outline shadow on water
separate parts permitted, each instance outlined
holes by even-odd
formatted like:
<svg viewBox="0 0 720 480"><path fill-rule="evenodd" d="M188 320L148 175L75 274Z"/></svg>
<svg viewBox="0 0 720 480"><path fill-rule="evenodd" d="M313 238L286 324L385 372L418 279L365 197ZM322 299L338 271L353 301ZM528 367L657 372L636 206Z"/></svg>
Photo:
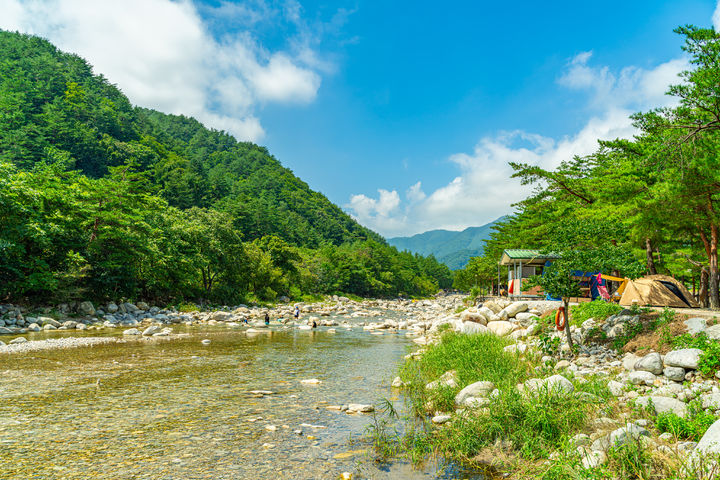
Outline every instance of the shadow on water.
<svg viewBox="0 0 720 480"><path fill-rule="evenodd" d="M337 328L337 333L275 329L252 335L240 331L214 327L198 328L188 328L189 337L163 342L141 342L0 356L0 478L17 479L41 478L76 479L96 478L175 479L335 479L344 471L355 472L355 478L388 479L483 478L473 473L448 470L417 471L403 461L382 466L371 461L368 445L349 443L361 436L370 419L362 415L348 415L326 407L354 403L369 403L392 394L387 387L409 342L401 335L369 335L357 329ZM300 380L313 378L323 381L317 385L300 384ZM253 394L250 390L269 390L271 395ZM201 345L201 339L211 339L210 345Z"/></svg>

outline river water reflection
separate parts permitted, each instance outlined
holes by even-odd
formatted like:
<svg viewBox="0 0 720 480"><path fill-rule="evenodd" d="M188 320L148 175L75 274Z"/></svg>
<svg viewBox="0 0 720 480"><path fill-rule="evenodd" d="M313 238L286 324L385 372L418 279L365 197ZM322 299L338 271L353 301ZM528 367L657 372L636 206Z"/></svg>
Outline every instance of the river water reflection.
<svg viewBox="0 0 720 480"><path fill-rule="evenodd" d="M324 408L329 405L371 403L394 394L387 388L409 343L403 335L370 335L359 328L305 331L276 327L256 335L218 327L187 327L188 337L160 342L134 343L0 356L0 478L15 479L296 479L336 479L344 471L354 472L354 478L391 479L449 478L435 471L419 472L401 462L379 469L366 452L367 444L349 442L359 439L371 419L366 415L349 415ZM320 385L303 385L300 379L320 378ZM250 390L270 390L273 395L256 396ZM210 345L201 345L201 339L211 339Z"/></svg>

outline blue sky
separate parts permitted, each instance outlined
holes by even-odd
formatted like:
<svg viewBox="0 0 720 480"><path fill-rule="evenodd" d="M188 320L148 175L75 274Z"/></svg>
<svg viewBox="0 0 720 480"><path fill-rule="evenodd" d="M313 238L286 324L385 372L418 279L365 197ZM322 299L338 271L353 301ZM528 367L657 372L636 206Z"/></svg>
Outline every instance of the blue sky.
<svg viewBox="0 0 720 480"><path fill-rule="evenodd" d="M508 160L523 161L551 168L572 155L591 153L596 139L633 135L628 113L673 103L662 93L688 65L680 49L682 39L671 31L680 24L713 25L715 1L476 2L253 1L249 2L145 0L106 1L98 0L0 0L0 28L37 33L89 60L137 104L195 116L208 125L267 146L284 165L366 225L388 236L411 234L435 228L459 229L486 223L513 210L510 205L529 192L509 177Z"/></svg>

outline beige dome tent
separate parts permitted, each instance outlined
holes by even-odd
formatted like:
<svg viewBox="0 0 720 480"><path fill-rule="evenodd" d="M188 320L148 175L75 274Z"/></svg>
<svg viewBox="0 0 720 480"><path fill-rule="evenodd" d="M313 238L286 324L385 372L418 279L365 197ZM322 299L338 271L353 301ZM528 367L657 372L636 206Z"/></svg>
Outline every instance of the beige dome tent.
<svg viewBox="0 0 720 480"><path fill-rule="evenodd" d="M635 303L641 306L655 306L685 308L691 307L698 308L699 306L692 295L682 283L671 277L663 275L651 275L634 280L629 281L627 286L624 291L620 300L620 304L624 306L630 306Z"/></svg>

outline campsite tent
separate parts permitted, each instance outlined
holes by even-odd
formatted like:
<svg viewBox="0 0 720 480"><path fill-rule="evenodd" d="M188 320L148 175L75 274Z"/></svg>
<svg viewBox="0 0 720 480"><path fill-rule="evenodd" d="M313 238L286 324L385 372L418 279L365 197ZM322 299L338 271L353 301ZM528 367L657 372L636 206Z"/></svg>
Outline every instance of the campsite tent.
<svg viewBox="0 0 720 480"><path fill-rule="evenodd" d="M698 308L699 304L695 301L693 297L683 284L671 277L663 275L650 275L629 282L620 300L620 304L624 306L630 306L635 303L641 306L657 306L687 308L687 307Z"/></svg>

